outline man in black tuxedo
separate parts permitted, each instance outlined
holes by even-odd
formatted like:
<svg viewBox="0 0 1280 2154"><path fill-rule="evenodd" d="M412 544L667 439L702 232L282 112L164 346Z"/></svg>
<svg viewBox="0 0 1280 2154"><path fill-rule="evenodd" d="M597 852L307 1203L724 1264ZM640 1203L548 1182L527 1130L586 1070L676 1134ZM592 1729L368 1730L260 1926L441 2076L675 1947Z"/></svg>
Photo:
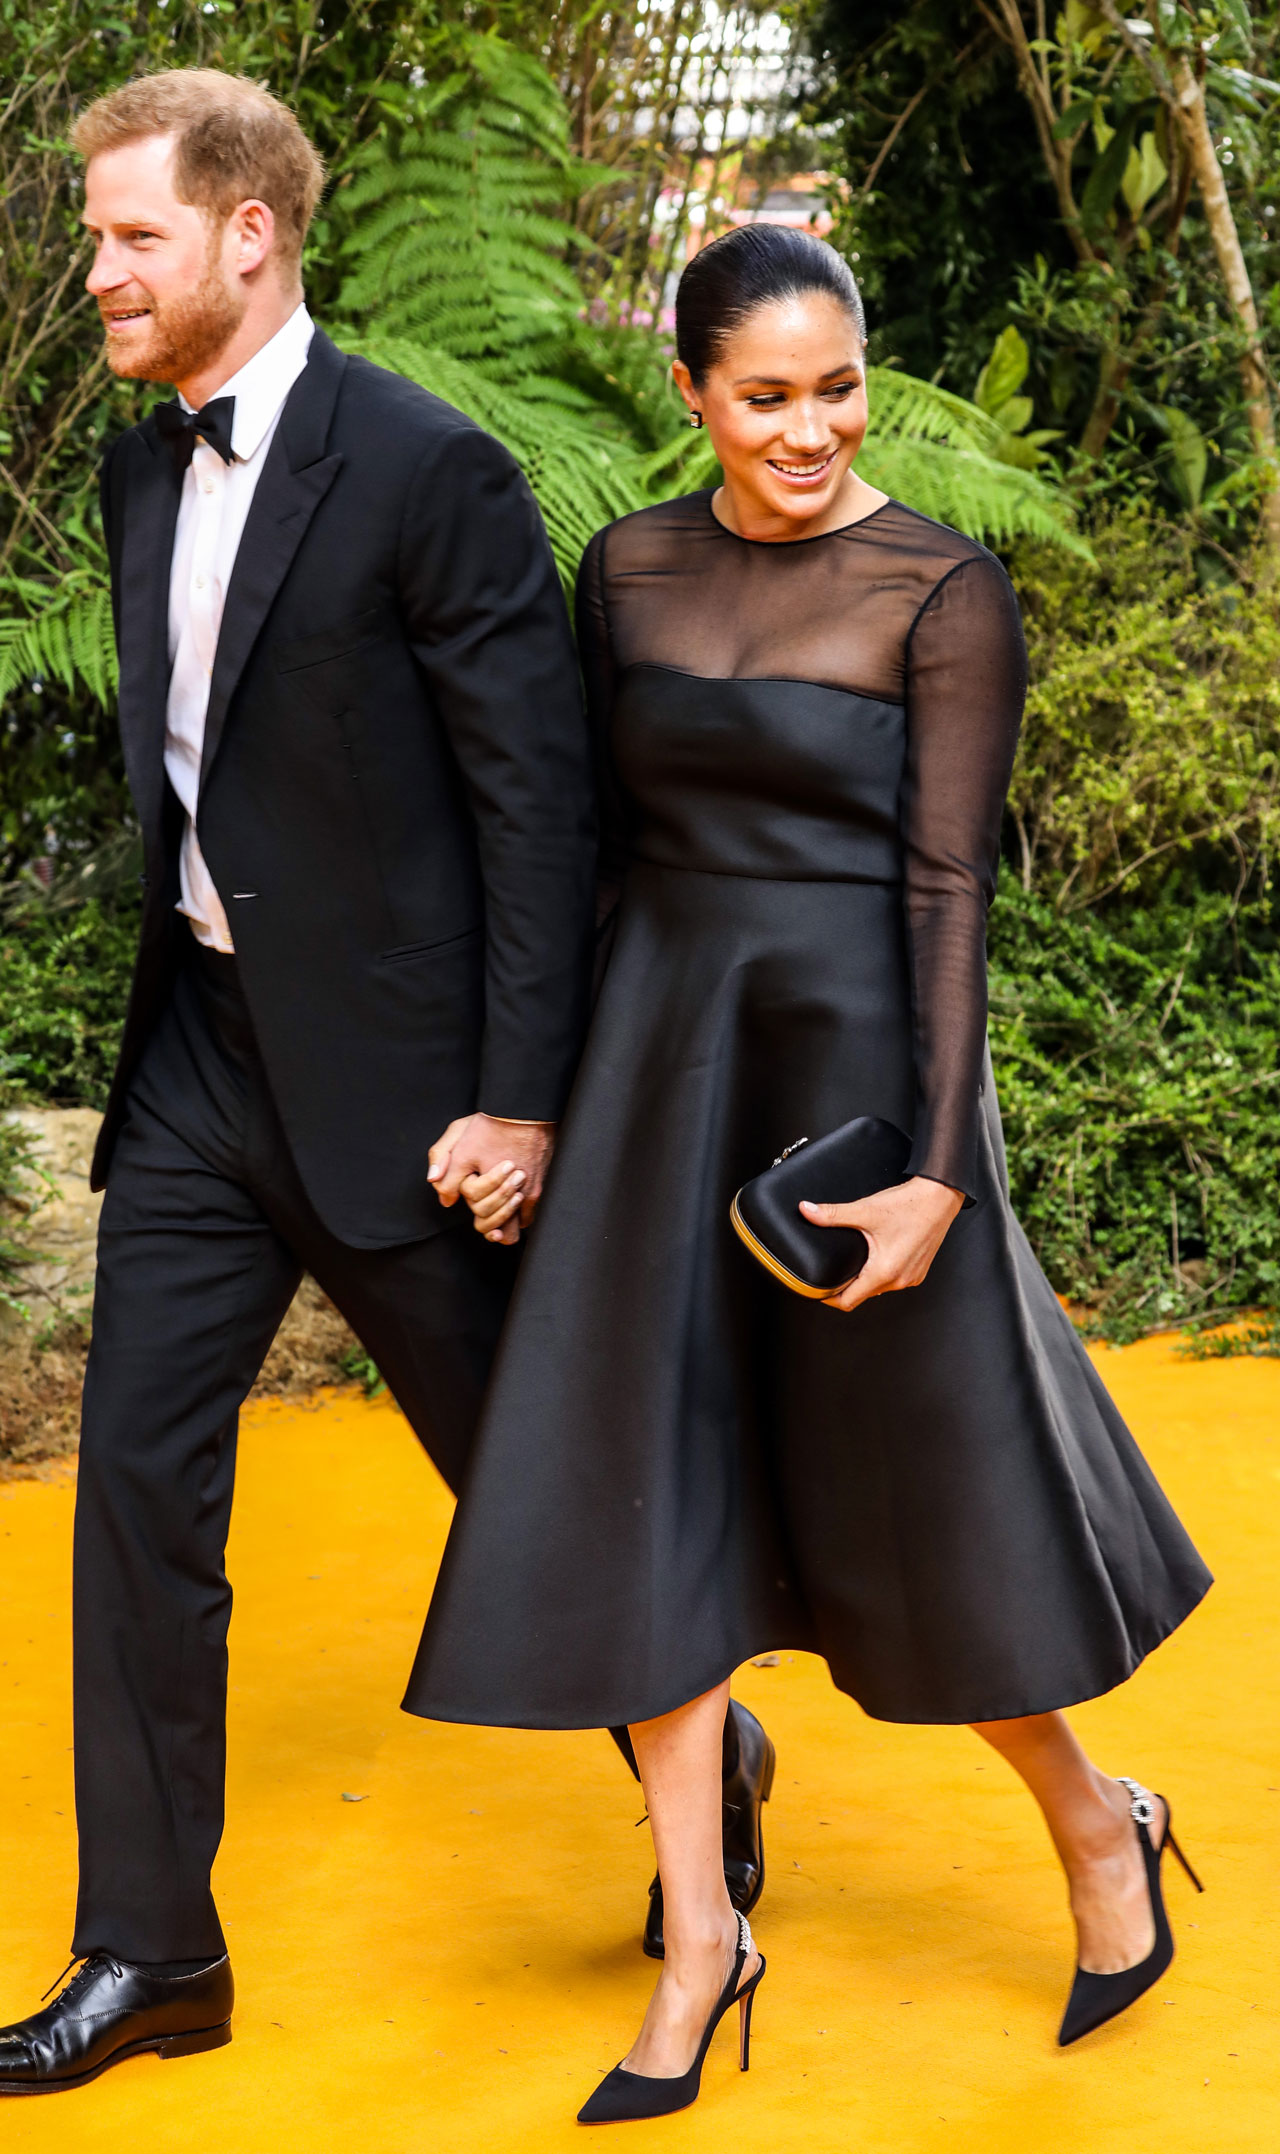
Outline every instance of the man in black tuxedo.
<svg viewBox="0 0 1280 2154"><path fill-rule="evenodd" d="M229 1525L238 1411L306 1268L349 1318L445 1479L457 1485L510 1288L515 1240L532 1218L584 1030L592 936L593 789L572 639L547 539L525 481L505 449L444 403L333 346L302 303L299 256L323 177L318 158L288 110L247 81L190 69L125 84L78 122L96 295L113 370L180 390L109 450L101 479L120 659L119 716L147 866L139 959L93 1178L106 1186L80 1460L74 1570L76 1782L82 1876L73 1953L85 1963L47 2010L0 2032L0 2094L76 2086L140 2047L180 2055L229 2040L232 1978L209 1880L223 1822ZM727 1736L745 1793L730 1820L726 1858L743 1855L737 1897L756 1889L762 1731L744 1714ZM490 1192L476 1225L458 1197Z"/></svg>

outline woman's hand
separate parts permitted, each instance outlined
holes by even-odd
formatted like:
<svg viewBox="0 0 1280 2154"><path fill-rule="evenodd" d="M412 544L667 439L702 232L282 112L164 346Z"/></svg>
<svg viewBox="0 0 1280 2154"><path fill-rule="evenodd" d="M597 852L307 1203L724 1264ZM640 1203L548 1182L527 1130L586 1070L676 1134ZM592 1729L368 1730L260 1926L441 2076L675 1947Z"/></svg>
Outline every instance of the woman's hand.
<svg viewBox="0 0 1280 2154"><path fill-rule="evenodd" d="M801 1202L799 1209L811 1223L825 1227L853 1227L865 1234L869 1247L868 1259L861 1273L838 1292L826 1297L826 1305L847 1312L874 1296L922 1284L950 1226L963 1204L962 1194L941 1183L919 1176L858 1202L842 1204Z"/></svg>

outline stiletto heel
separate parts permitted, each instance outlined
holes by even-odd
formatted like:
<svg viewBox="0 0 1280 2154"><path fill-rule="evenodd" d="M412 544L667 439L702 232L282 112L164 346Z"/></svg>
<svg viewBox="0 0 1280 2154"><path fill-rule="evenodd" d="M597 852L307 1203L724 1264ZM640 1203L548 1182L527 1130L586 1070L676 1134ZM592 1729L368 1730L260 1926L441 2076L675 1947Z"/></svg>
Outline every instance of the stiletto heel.
<svg viewBox="0 0 1280 2154"><path fill-rule="evenodd" d="M1145 1959L1130 1968L1106 1975L1078 1968L1057 2040L1064 2048L1123 2012L1160 1979L1174 1958L1174 1944L1163 1896L1160 1867L1165 1847L1170 1848L1199 1893L1205 1890L1171 1832L1171 1808L1165 1797L1155 1795L1131 1778L1118 1776L1130 1796L1130 1815L1136 1828L1143 1858L1155 1932L1155 1944ZM1157 1817L1156 1803L1164 1803L1166 1824L1158 1847L1152 1840L1150 1829Z"/></svg>
<svg viewBox="0 0 1280 2154"><path fill-rule="evenodd" d="M732 1972L708 2021L690 2070L677 2077L655 2077L626 2071L621 2064L610 2071L578 2114L579 2123L595 2124L656 2118L686 2108L698 2098L702 2066L717 2026L736 2001L740 2008L740 2070L748 2070L751 2012L754 1996L766 1970L764 1956L746 1985L742 1981L743 1970L754 1948L749 1922L737 1912L738 1939Z"/></svg>
<svg viewBox="0 0 1280 2154"><path fill-rule="evenodd" d="M755 1984L740 1998L740 2070L745 2073L749 2068L750 2036L751 2021L755 1992Z"/></svg>
<svg viewBox="0 0 1280 2154"><path fill-rule="evenodd" d="M1205 1889L1201 1881L1174 1837L1170 1828L1167 1816L1165 1831L1162 1844L1168 1847L1177 1860L1198 1893L1203 1893Z"/></svg>

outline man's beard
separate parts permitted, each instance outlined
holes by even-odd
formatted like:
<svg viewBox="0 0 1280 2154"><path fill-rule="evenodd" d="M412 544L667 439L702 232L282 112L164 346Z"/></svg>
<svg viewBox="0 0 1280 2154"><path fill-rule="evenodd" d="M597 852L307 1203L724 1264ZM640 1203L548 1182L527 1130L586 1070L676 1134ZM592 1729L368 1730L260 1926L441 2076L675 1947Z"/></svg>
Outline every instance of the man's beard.
<svg viewBox="0 0 1280 2154"><path fill-rule="evenodd" d="M247 304L247 294L228 286L220 271L217 237L212 241L198 285L192 290L161 305L142 283L138 287L150 308L150 332L142 348L132 353L114 352L110 337L107 341L107 360L113 371L122 377L177 384L198 375L216 360L242 322Z"/></svg>

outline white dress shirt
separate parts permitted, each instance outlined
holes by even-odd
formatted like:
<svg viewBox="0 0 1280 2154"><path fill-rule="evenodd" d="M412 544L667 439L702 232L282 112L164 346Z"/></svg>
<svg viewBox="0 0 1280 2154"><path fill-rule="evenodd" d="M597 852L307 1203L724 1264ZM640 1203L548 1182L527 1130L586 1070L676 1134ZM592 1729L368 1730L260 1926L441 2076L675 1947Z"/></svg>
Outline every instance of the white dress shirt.
<svg viewBox="0 0 1280 2154"><path fill-rule="evenodd" d="M288 393L305 366L314 325L303 303L285 324L215 395L234 397L231 464L199 438L182 486L172 561L169 597L169 648L171 667L166 720L164 768L187 814L180 857L180 911L187 915L198 941L230 955L234 951L225 911L200 850L194 826L211 678L225 598L250 505Z"/></svg>

